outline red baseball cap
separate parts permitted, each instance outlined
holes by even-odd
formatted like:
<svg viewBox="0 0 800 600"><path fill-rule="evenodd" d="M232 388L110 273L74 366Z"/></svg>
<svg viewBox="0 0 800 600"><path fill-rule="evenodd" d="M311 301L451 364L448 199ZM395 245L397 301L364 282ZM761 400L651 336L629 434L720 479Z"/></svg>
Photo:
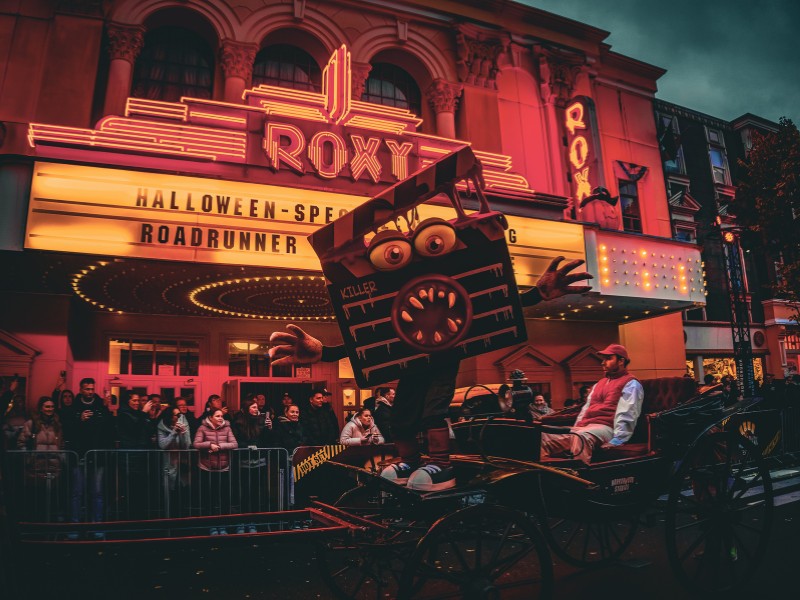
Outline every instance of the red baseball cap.
<svg viewBox="0 0 800 600"><path fill-rule="evenodd" d="M602 355L616 355L621 357L627 360L630 360L627 349L623 345L617 344L611 344L597 354Z"/></svg>

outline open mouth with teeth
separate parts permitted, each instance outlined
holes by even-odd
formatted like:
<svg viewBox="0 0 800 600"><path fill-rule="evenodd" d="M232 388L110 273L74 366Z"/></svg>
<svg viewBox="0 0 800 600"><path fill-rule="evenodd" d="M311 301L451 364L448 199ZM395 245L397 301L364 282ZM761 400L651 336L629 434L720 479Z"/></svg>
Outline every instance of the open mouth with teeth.
<svg viewBox="0 0 800 600"><path fill-rule="evenodd" d="M467 292L459 283L445 276L432 274L417 278L403 286L396 297L392 312L392 322L400 338L411 347L426 352L434 352L449 349L461 340L469 328L472 317L472 305Z"/></svg>

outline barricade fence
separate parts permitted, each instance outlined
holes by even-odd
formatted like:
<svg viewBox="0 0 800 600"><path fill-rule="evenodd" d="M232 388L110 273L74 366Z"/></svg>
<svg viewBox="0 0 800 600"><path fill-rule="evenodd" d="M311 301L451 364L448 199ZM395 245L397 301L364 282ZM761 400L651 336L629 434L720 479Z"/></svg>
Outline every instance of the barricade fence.
<svg viewBox="0 0 800 600"><path fill-rule="evenodd" d="M7 504L11 518L17 522L91 522L141 520L280 511L289 509L290 469L288 452L284 448L230 450L229 470L204 470L198 450L91 450L82 459L74 452L8 451L5 456L4 476Z"/></svg>

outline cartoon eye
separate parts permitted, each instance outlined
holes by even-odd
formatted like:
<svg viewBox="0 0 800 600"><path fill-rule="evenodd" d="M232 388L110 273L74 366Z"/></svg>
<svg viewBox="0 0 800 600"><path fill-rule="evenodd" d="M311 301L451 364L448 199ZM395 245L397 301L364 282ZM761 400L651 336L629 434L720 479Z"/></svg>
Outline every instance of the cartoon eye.
<svg viewBox="0 0 800 600"><path fill-rule="evenodd" d="M452 225L443 219L435 218L431 218L423 221L419 224L415 232L413 240L415 250L421 255L425 257L433 257L443 255L448 253L455 247L457 240L455 230Z"/></svg>
<svg viewBox="0 0 800 600"><path fill-rule="evenodd" d="M401 268L407 264L412 258L412 249L411 244L407 238L399 231L387 231L379 232L372 240L369 245L368 252L369 259L375 268L382 271L389 271Z"/></svg>

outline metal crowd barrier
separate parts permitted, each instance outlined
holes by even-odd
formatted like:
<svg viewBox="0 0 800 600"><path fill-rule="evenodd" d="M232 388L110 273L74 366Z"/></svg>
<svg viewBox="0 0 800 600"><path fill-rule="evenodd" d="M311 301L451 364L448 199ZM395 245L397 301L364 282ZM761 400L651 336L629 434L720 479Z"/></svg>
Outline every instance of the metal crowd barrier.
<svg viewBox="0 0 800 600"><path fill-rule="evenodd" d="M230 469L226 471L203 471L199 465L199 451L192 450L91 450L81 460L75 452L8 451L5 456L4 474L8 511L15 522L84 522L127 521L280 511L289 509L290 465L287 451L281 448L261 449L230 450Z"/></svg>

